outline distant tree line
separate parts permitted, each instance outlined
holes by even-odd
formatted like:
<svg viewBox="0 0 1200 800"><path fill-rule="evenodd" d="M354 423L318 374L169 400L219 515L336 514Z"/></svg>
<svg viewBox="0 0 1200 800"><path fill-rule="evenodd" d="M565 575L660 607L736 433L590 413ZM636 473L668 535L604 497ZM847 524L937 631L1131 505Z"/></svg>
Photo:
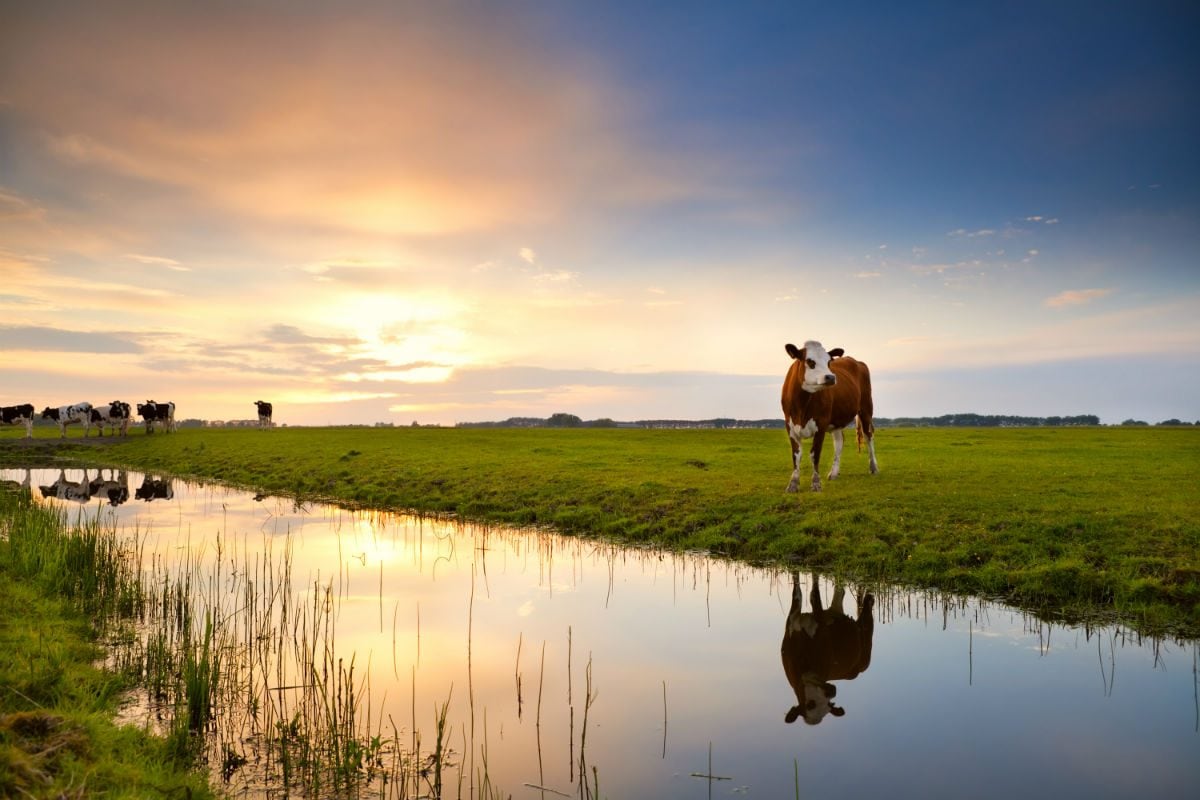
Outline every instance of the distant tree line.
<svg viewBox="0 0 1200 800"><path fill-rule="evenodd" d="M456 427L471 428L526 428L533 427L566 428L712 428L720 429L742 428L784 429L785 424L782 418L747 420L731 418L716 418L697 420L673 419L654 419L620 422L608 418L586 421L573 414L555 413L548 418L530 417L512 417L499 421L457 423ZM874 418L875 427L1052 427L1097 426L1101 424L1098 415L1049 416L1041 417L1010 415L987 415L971 413L959 413L930 417ZM1192 424L1175 418L1156 423L1160 426L1187 426ZM1129 419L1120 425L1147 425L1150 423Z"/></svg>
<svg viewBox="0 0 1200 800"><path fill-rule="evenodd" d="M1098 415L1056 416L1039 417L1008 415L987 415L971 413L945 414L937 417L919 417L875 418L876 427L1050 427L1095 426L1101 425Z"/></svg>

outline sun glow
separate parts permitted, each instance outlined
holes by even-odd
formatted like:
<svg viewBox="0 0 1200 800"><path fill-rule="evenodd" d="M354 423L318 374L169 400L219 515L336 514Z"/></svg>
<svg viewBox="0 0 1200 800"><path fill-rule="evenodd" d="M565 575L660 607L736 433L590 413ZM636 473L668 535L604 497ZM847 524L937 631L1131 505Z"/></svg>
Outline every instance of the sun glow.
<svg viewBox="0 0 1200 800"><path fill-rule="evenodd" d="M468 311L463 301L443 293L423 292L404 294L389 291L378 294L356 293L345 298L327 319L331 324L347 325L359 341L354 353L358 358L379 362L374 368L349 370L337 379L351 382L368 381L440 382L447 379L455 366L471 363L464 354L467 335L462 322Z"/></svg>

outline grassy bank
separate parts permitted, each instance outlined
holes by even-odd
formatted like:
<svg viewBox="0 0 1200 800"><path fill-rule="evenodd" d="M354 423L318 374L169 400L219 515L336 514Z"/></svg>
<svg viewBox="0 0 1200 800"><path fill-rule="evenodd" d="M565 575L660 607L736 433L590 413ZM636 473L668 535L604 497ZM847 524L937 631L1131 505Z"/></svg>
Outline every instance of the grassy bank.
<svg viewBox="0 0 1200 800"><path fill-rule="evenodd" d="M86 560L86 549L96 554L98 539L86 537L60 538L61 548L44 545L63 528L56 514L0 489L0 647L0 797L55 798L109 797L114 798L176 797L204 798L213 796L203 775L188 771L187 764L174 756L166 741L133 727L115 725L113 719L128 681L94 665L102 655L95 641L98 618L106 614L95 603L119 602L107 586L96 585L113 577L93 570L74 570ZM24 551L20 541L36 541L38 546Z"/></svg>
<svg viewBox="0 0 1200 800"><path fill-rule="evenodd" d="M136 436L103 446L40 437L27 445L7 435L0 456L9 465L39 453L225 481L264 491L326 499L375 508L450 512L478 520L555 526L559 530L678 548L697 548L748 560L799 563L856 577L1000 597L1030 609L1072 617L1095 613L1119 617L1141 629L1200 635L1200 505L1192 488L1200 468L1200 432L1193 429L888 429L877 436L881 475L867 476L866 458L847 446L840 477L820 493L784 494L791 468L786 437L781 431L333 429L187 430L172 435Z"/></svg>

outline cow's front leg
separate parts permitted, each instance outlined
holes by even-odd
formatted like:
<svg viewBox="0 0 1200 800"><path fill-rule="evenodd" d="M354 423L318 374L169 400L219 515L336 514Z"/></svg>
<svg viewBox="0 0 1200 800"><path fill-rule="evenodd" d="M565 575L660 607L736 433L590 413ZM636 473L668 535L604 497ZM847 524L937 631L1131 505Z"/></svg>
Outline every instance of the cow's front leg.
<svg viewBox="0 0 1200 800"><path fill-rule="evenodd" d="M825 431L819 431L814 435L810 453L812 468L812 491L817 492L821 491L822 487L819 471L819 462L824 439L825 435Z"/></svg>
<svg viewBox="0 0 1200 800"><path fill-rule="evenodd" d="M839 476L840 463L840 458L842 453L844 436L842 430L834 430L832 433L834 448L834 456L830 471L827 477L831 481Z"/></svg>

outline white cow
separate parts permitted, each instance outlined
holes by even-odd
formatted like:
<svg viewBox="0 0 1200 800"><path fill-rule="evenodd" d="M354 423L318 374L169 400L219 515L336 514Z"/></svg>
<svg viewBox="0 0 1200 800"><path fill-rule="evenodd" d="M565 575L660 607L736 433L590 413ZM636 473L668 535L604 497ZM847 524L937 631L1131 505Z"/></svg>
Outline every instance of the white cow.
<svg viewBox="0 0 1200 800"><path fill-rule="evenodd" d="M98 427L101 436L104 436L104 426L108 425L111 435L115 435L119 432L122 436L126 436L131 414L130 404L120 401L114 401L110 404L93 408L90 415L92 423Z"/></svg>
<svg viewBox="0 0 1200 800"><path fill-rule="evenodd" d="M92 423L91 418L92 405L86 401L72 405L55 408L48 407L44 409L41 415L43 419L53 419L59 424L61 433L60 438L66 438L67 425L78 423L85 425L85 438L88 434Z"/></svg>

